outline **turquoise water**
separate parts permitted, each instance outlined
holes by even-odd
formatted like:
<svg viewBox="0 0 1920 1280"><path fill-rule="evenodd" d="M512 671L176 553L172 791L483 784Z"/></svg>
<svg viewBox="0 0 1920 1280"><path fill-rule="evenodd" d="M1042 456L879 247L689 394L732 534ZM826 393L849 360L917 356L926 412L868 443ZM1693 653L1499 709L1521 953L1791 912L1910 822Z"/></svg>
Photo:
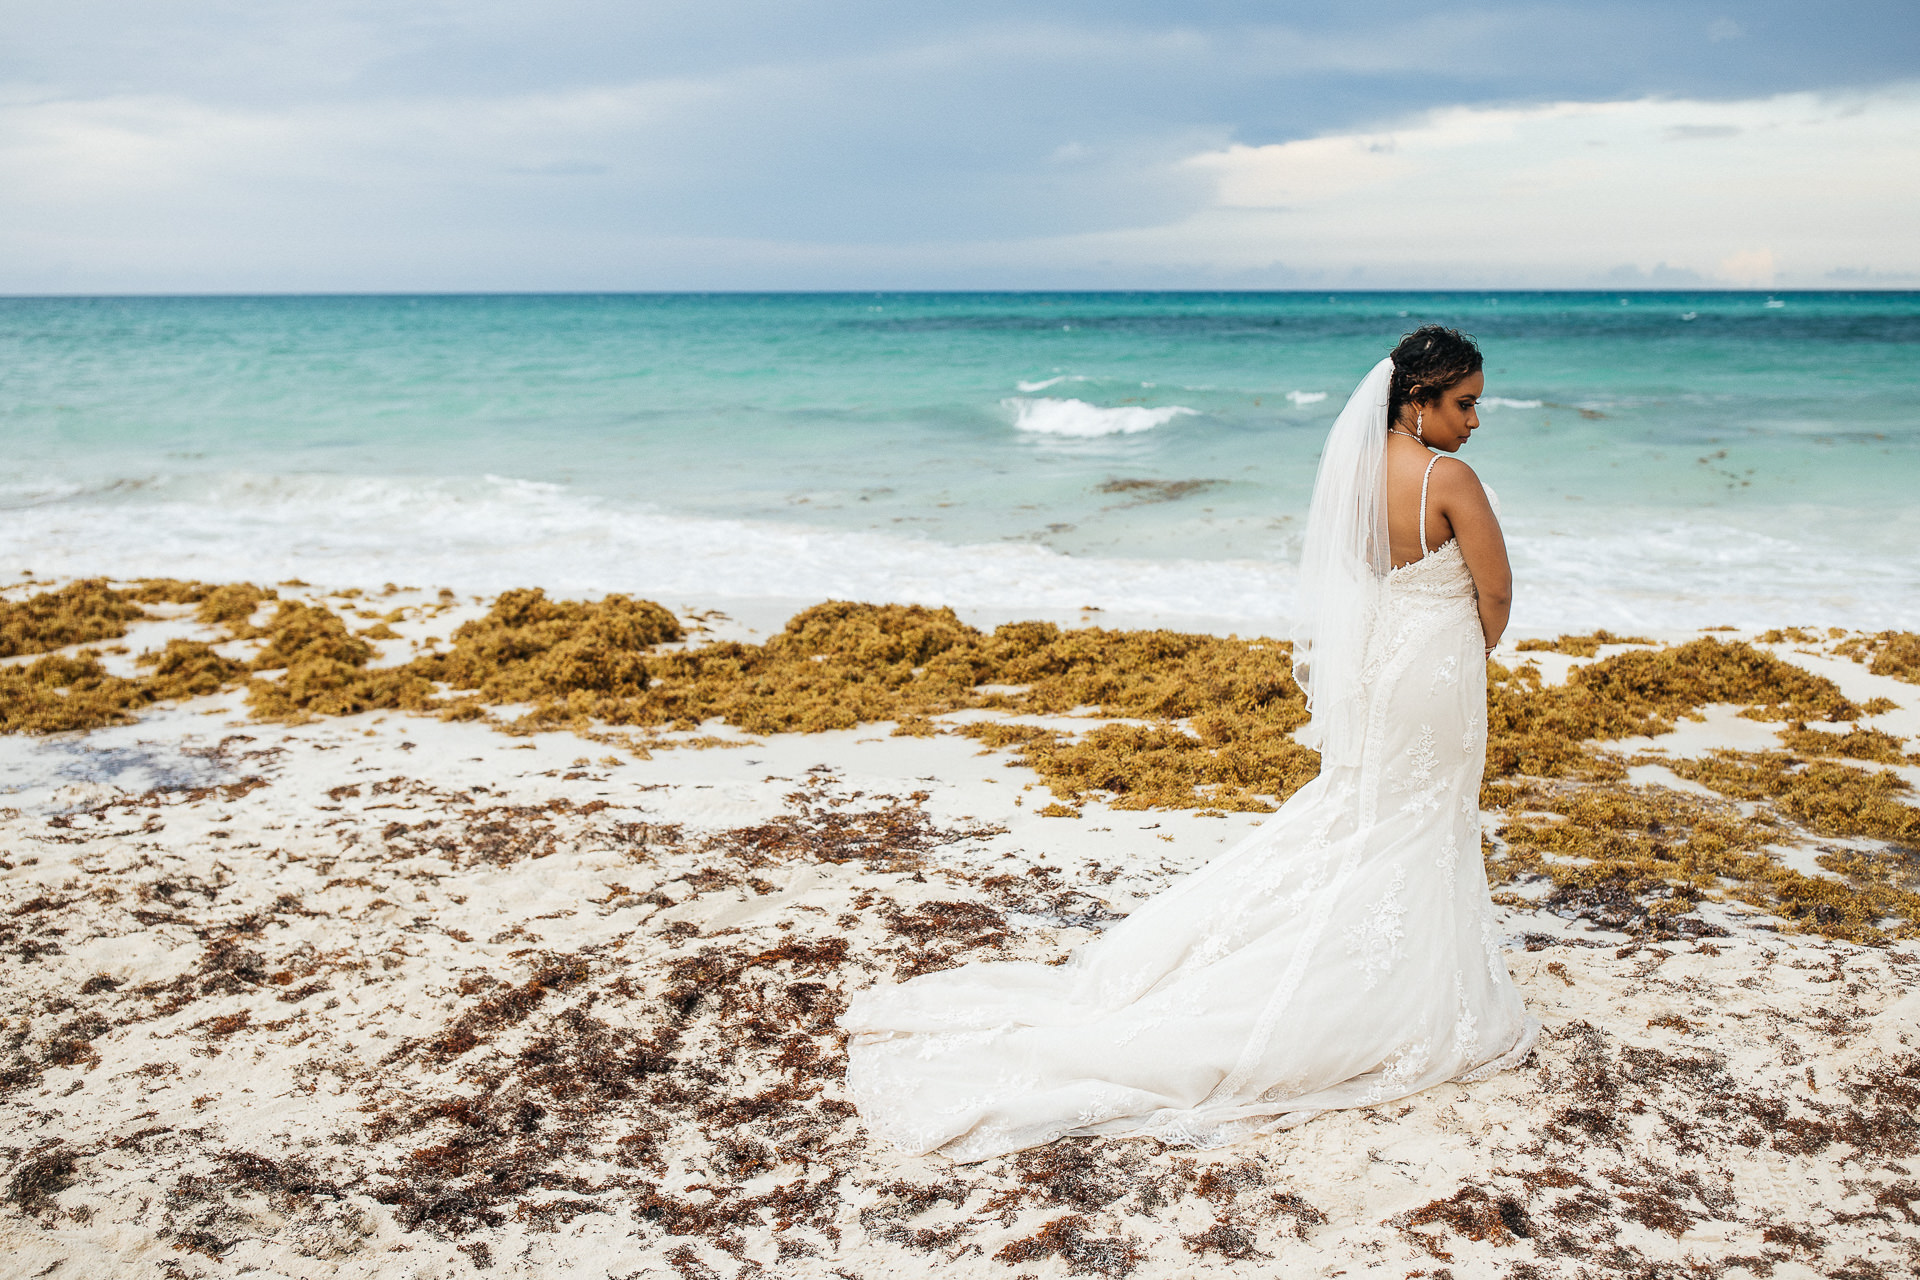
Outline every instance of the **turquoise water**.
<svg viewBox="0 0 1920 1280"><path fill-rule="evenodd" d="M1521 579L1521 617L1538 625L1823 621L1888 626L1920 617L1914 490L1920 466L1920 294L1197 294L1183 293L0 299L0 567L48 572L167 572L365 582L385 579L709 595L854 595L1010 607L1102 607L1266 620L1287 614L1291 560L1322 436L1354 382L1408 327L1436 320L1474 333L1489 357L1485 425L1463 454L1500 493Z"/></svg>

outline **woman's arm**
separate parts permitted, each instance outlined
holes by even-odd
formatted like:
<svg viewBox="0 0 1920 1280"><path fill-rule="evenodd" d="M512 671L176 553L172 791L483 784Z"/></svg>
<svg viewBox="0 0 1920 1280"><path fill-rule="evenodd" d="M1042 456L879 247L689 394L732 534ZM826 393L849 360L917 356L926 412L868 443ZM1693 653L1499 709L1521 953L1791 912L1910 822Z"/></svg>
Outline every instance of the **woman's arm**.
<svg viewBox="0 0 1920 1280"><path fill-rule="evenodd" d="M1508 624L1512 598L1512 574L1501 527L1483 486L1467 463L1444 457L1434 471L1431 482L1440 511L1449 521L1475 585L1486 648L1490 653Z"/></svg>

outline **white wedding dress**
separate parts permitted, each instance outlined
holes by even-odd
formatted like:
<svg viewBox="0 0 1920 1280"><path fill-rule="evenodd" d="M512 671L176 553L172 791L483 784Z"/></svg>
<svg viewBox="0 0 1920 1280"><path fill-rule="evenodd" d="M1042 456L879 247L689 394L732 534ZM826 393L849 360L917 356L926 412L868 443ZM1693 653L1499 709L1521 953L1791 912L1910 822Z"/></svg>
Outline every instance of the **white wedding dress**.
<svg viewBox="0 0 1920 1280"><path fill-rule="evenodd" d="M1454 541L1384 576L1368 604L1354 705L1357 745L1230 850L1153 898L1059 965L1027 962L978 963L856 993L839 1025L850 1033L848 1085L868 1129L909 1153L940 1152L959 1162L976 1161L1078 1134L1135 1135L1204 1147L1303 1122L1325 1109L1382 1104L1446 1081L1478 1079L1523 1058L1537 1031L1508 975L1482 863L1478 800L1485 750L1486 671L1473 580Z"/></svg>

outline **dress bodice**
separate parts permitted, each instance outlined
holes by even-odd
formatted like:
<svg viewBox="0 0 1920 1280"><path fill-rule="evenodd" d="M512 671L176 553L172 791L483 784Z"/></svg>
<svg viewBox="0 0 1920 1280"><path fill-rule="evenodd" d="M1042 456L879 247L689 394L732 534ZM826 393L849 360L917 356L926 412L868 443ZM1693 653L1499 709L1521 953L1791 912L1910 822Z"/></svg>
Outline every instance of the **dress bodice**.
<svg viewBox="0 0 1920 1280"><path fill-rule="evenodd" d="M1425 513L1429 480L1436 457L1429 461L1423 480L1420 501L1419 533L1423 554L1421 558L1390 570L1386 576L1389 596L1405 593L1435 601L1463 596L1471 599L1476 595L1473 581L1457 539L1451 537L1440 547L1427 552ZM1494 490L1483 482L1482 487L1497 517L1500 510L1499 499Z"/></svg>
<svg viewBox="0 0 1920 1280"><path fill-rule="evenodd" d="M1474 583L1457 540L1449 539L1446 543L1419 559L1389 571L1386 577L1389 596L1410 595L1435 599L1474 596Z"/></svg>

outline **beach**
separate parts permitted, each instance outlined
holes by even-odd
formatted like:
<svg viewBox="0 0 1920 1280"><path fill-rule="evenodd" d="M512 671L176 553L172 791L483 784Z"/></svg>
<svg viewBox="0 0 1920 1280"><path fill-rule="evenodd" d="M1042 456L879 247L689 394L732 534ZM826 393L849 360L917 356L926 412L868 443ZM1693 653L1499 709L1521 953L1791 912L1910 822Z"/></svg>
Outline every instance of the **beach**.
<svg viewBox="0 0 1920 1280"><path fill-rule="evenodd" d="M872 1144L847 1099L836 1016L853 989L980 958L1055 959L1245 833L1318 767L1290 735L1304 721L1283 641L1229 621L1117 625L1100 610L830 604L789 597L648 600L592 593L37 576L2 593L0 919L10 964L4 1018L5 1249L11 1274L113 1276L924 1276L1446 1275L1903 1276L1920 1264L1920 952L1915 949L1920 643L1911 632L1838 626L1520 633L1492 657L1485 849L1511 973L1544 1032L1515 1071L1213 1150L1082 1139L965 1167Z"/></svg>
<svg viewBox="0 0 1920 1280"><path fill-rule="evenodd" d="M0 1025L0 1243L21 1275L546 1276L1195 1276L1907 1275L1920 1237L1920 1011L1909 996L1920 934L1920 698L1911 397L1920 294L936 294L0 299L0 730L0 934L11 968ZM1498 493L1517 583L1514 628L1490 662L1483 847L1510 970L1544 1033L1519 1069L1211 1151L1079 1139L963 1168L872 1143L847 1097L838 1013L859 988L984 958L1057 959L1250 830L1318 771L1288 647L1299 534L1326 425L1392 334L1435 319L1477 333L1491 355L1480 429L1463 455Z"/></svg>
<svg viewBox="0 0 1920 1280"><path fill-rule="evenodd" d="M10 5L0 25L0 1280L1909 1280L1920 1275L1920 500L1920 4L1486 6L967 4L146 4Z"/></svg>

